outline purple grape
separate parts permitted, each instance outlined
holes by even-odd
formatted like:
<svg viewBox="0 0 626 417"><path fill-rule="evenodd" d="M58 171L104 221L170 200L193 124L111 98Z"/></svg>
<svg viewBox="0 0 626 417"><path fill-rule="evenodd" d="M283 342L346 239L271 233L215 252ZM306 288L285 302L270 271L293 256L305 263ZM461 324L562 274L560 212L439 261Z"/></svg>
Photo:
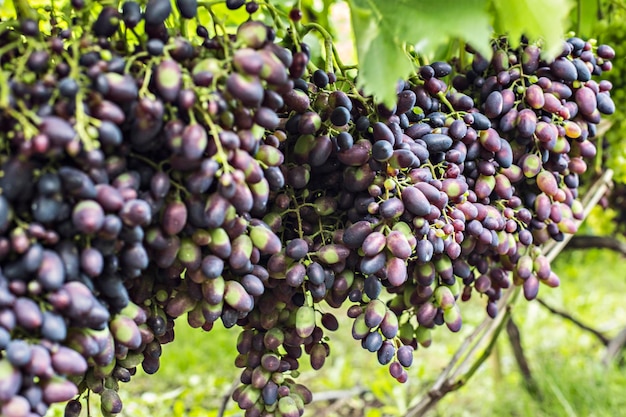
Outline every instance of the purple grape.
<svg viewBox="0 0 626 417"><path fill-rule="evenodd" d="M374 275L370 275L365 279L364 286L364 291L367 296L372 300L378 298L379 295L382 289L380 280ZM382 263L384 264L384 255L379 253L378 258L382 255L383 259ZM368 272L363 272L366 273Z"/></svg>
<svg viewBox="0 0 626 417"><path fill-rule="evenodd" d="M187 19L191 19L195 17L197 13L197 6L198 8L197 0L176 0L176 5L182 17Z"/></svg>
<svg viewBox="0 0 626 417"><path fill-rule="evenodd" d="M404 188L401 193L402 201L406 209L413 214L417 216L424 216L430 213L431 209L431 205L429 201L422 191L418 188L409 186Z"/></svg>
<svg viewBox="0 0 626 417"><path fill-rule="evenodd" d="M584 115L590 116L597 108L597 102L596 95L593 90L585 86L583 86L575 91L575 101L578 107L578 110Z"/></svg>
<svg viewBox="0 0 626 417"><path fill-rule="evenodd" d="M311 348L310 355L310 362L313 369L318 370L322 368L324 364L329 352L326 345L323 343L316 344Z"/></svg>
<svg viewBox="0 0 626 417"><path fill-rule="evenodd" d="M428 263L432 259L434 252L434 247L432 243L428 240L423 239L418 241L415 252L418 259L421 263Z"/></svg>
<svg viewBox="0 0 626 417"><path fill-rule="evenodd" d="M22 367L29 363L31 359L32 355L32 351L30 345L26 341L18 339L14 339L7 344L6 351L6 357L11 364L16 367Z"/></svg>
<svg viewBox="0 0 626 417"><path fill-rule="evenodd" d="M134 28L142 19L142 14L140 6L137 2L133 1L125 1L122 6L122 17L126 26L130 28ZM115 33L116 27L114 27L112 32L107 26L111 23L107 23L108 18L101 13L98 19L101 19L102 30L99 30L103 33L107 33L109 34L99 35L100 36L111 36ZM108 13L111 13L116 10L113 8L109 8L113 10Z"/></svg>
<svg viewBox="0 0 626 417"><path fill-rule="evenodd" d="M503 97L501 91L492 91L487 97L484 104L485 115L490 118L496 118L502 114L503 108Z"/></svg>
<svg viewBox="0 0 626 417"><path fill-rule="evenodd" d="M390 363L393 359L395 355L396 351L395 347L391 341L385 340L382 344L377 353L377 357L378 361L381 365L385 365Z"/></svg>
<svg viewBox="0 0 626 417"><path fill-rule="evenodd" d="M601 113L605 115L610 115L614 113L616 109L615 104L608 92L601 92L596 95L597 103L597 110Z"/></svg>
<svg viewBox="0 0 626 417"><path fill-rule="evenodd" d="M413 361L413 351L414 351L413 347L406 345L399 347L396 353L396 357L398 361L402 366L406 368L410 367Z"/></svg>
<svg viewBox="0 0 626 417"><path fill-rule="evenodd" d="M577 70L573 63L569 60L565 58L561 57L553 61L550 65L550 69L552 74L558 79L566 81L573 81L577 80L578 76Z"/></svg>
<svg viewBox="0 0 626 417"><path fill-rule="evenodd" d="M119 216L126 225L132 227L139 225L144 226L148 225L151 221L152 217L152 211L149 205L146 201L139 199L133 199L126 201L119 213Z"/></svg>
<svg viewBox="0 0 626 417"><path fill-rule="evenodd" d="M387 279L389 283L393 286L398 287L407 281L407 268L404 260L400 258L392 257L386 262Z"/></svg>
<svg viewBox="0 0 626 417"><path fill-rule="evenodd" d="M392 377L397 378L399 378L402 374L403 370L402 366L399 362L395 361L391 363L389 367L389 371Z"/></svg>
<svg viewBox="0 0 626 417"><path fill-rule="evenodd" d="M278 400L278 386L274 381L269 381L263 388L261 393L263 401L266 405L271 405L275 404Z"/></svg>
<svg viewBox="0 0 626 417"><path fill-rule="evenodd" d="M28 330L33 330L37 329L42 325L43 319L42 312L36 302L29 298L23 297L18 297L15 301L13 308L14 308L16 320L18 325Z"/></svg>
<svg viewBox="0 0 626 417"><path fill-rule="evenodd" d="M381 252L382 253L372 256L367 256L362 259L359 268L361 272L368 275L373 274L381 270L385 266L386 260L385 254ZM375 289L374 291L374 287L367 287L372 289L372 295L377 293ZM369 280L369 276L366 282L370 282L374 283L375 281Z"/></svg>
<svg viewBox="0 0 626 417"><path fill-rule="evenodd" d="M337 319L333 314L329 313L324 313L322 316L321 320L322 324L326 329L331 331L335 331L339 328L339 324Z"/></svg>
<svg viewBox="0 0 626 417"><path fill-rule="evenodd" d="M67 324L62 316L54 312L50 311L44 311L43 314L43 318L41 328L41 335L48 340L55 342L61 342L65 340L67 336Z"/></svg>
<svg viewBox="0 0 626 417"><path fill-rule="evenodd" d="M199 124L195 123L186 126L181 134L182 142L181 150L184 157L190 160L199 160L203 155L208 143L208 137L205 128Z"/></svg>
<svg viewBox="0 0 626 417"><path fill-rule="evenodd" d="M376 160L382 162L389 160L393 154L393 145L385 140L376 141L372 147L372 157Z"/></svg>
<svg viewBox="0 0 626 417"><path fill-rule="evenodd" d="M103 270L104 266L104 258L101 252L94 248L85 248L81 253L80 262L82 271L84 271L87 275L91 277L95 277L101 274Z"/></svg>
<svg viewBox="0 0 626 417"><path fill-rule="evenodd" d="M452 139L448 136L443 134L435 133L429 133L421 137L421 138L426 144L428 151L432 153L439 152L443 152L449 149L452 145Z"/></svg>
<svg viewBox="0 0 626 417"><path fill-rule="evenodd" d="M82 411L82 404L80 401L76 400L70 400L66 405L64 411L64 417L79 417Z"/></svg>
<svg viewBox="0 0 626 417"><path fill-rule="evenodd" d="M382 347L383 341L381 334L377 331L373 331L366 336L363 340L363 347L371 352L376 352Z"/></svg>

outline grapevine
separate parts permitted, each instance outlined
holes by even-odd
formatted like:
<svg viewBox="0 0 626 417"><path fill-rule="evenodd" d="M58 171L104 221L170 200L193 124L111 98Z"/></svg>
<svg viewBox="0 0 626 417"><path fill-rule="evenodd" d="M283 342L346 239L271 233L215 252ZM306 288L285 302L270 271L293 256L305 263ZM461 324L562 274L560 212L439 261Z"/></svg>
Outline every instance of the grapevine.
<svg viewBox="0 0 626 417"><path fill-rule="evenodd" d="M560 284L540 246L573 233L585 213L578 198L579 178L596 152L595 133L602 116L615 112L608 81L591 79L610 69L614 49L571 36L555 59L543 60L541 41L524 38L513 46L506 36L494 38L490 59L466 46L452 62L427 62L410 50L416 69L409 79L398 82L396 103L390 107L360 92L353 69L343 66L328 32L313 24L303 25L298 7L286 13L267 2L225 1L230 11L244 7L250 18L230 32L213 11L216 2L154 0L109 2L93 11L84 0L74 0L55 9L31 9L26 2L17 2L18 16L0 22L0 127L0 270L0 404L4 417L44 415L52 403L67 402L66 416L79 416L85 395L100 394L103 416L121 413L120 384L129 382L139 366L149 375L158 372L162 345L173 341L175 319L208 332L219 319L226 328L239 327L236 366L242 369L239 386L232 396L247 416L300 416L313 394L297 380L300 361L307 360L317 371L331 353L327 341L338 328L337 309L346 305L352 336L401 382L407 381L415 350L428 347L440 327L456 333L462 326L463 301L479 296L489 317L498 316L498 302L509 287L520 286L526 299L534 300L542 283L552 288ZM325 64L317 69L303 35L314 29L324 38ZM199 8L209 11L211 24L199 22Z"/></svg>

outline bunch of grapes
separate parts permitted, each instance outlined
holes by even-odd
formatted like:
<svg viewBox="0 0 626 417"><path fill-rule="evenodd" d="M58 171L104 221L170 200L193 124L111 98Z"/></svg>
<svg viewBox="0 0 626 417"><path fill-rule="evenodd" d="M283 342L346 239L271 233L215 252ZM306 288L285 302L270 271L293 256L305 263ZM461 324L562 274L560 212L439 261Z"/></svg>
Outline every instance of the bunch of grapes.
<svg viewBox="0 0 626 417"><path fill-rule="evenodd" d="M610 127L603 136L606 148L602 155L604 164L615 171L614 178L618 183L622 183L626 182L626 174L623 167L626 160L626 154L622 145L626 126L623 120L624 113L619 104L626 102L626 96L624 92L624 88L625 84L623 78L620 74L624 71L624 65L621 60L611 61L612 71L606 76L606 80L612 83L614 92L613 95L614 100L617 104L616 111L612 116L606 119ZM615 52L619 57L623 57L626 52L624 45L625 38L623 31L619 30L621 18L618 11L614 11L615 15L612 21L602 20L597 25L598 39L604 43L608 43L615 46Z"/></svg>
<svg viewBox="0 0 626 417"><path fill-rule="evenodd" d="M612 83L613 89L612 97L616 104L616 112L606 119L606 128L602 129L602 150L600 154L602 166L608 167L614 171L614 188L602 203L604 207L609 207L617 212L614 222L619 232L623 234L626 217L626 213L623 208L624 204L626 173L624 168L626 160L626 152L624 148L624 134L626 130L626 123L624 117L623 105L626 101L626 96L624 88L626 85L621 74L626 70L622 59L617 59L611 62L612 71L606 75L606 80ZM626 52L624 32L619 29L622 16L621 11L611 9L608 15L610 20L600 20L594 29L598 34L598 40L615 46L615 52L618 57L623 57Z"/></svg>
<svg viewBox="0 0 626 417"><path fill-rule="evenodd" d="M358 92L353 79L336 66L332 72L313 68L309 48L294 31L278 42L275 28L254 18L260 5L252 1L226 1L229 10L244 7L251 18L231 33L213 32L198 21L198 3L192 0L150 0L143 4L130 0L92 10L91 3L76 0L48 13L50 27L43 31L37 15L21 3L19 18L2 23L2 74L8 77L0 93L0 170L0 404L5 417L43 416L51 403L68 401L66 416L80 414L80 393L99 393L104 416L120 413L119 385L129 381L139 366L149 375L158 371L162 345L174 340L174 320L180 317L193 327L209 331L218 319L228 328L240 327L235 365L241 368L241 385L232 395L247 416L300 416L313 395L296 380L303 355L319 370L330 353L326 332L339 329L333 309L347 304L352 336L401 382L406 381L416 348L430 346L432 331L443 326L456 333L462 325L461 301L480 296L491 318L497 314L496 304L506 289L519 284L528 300L535 298L540 284L559 285L539 245L575 231L583 212L578 195L578 178L595 152L593 138L602 114L613 113L609 82L590 79L610 67L613 50L571 37L559 57L549 63L540 59L540 44L525 40L513 50L504 37L494 42L491 60L474 53L468 69L438 61L418 68L410 79L398 83L396 103L390 108ZM196 34L189 37L177 22L196 21Z"/></svg>

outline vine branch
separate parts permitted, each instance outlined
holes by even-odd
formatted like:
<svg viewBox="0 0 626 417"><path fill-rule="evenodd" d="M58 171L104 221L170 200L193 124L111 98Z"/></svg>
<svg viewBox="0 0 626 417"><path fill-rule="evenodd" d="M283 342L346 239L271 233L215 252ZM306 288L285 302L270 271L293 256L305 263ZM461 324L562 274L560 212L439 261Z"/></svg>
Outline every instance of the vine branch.
<svg viewBox="0 0 626 417"><path fill-rule="evenodd" d="M525 355L521 341L520 330L511 316L507 322L506 329L509 340L517 363L524 380L527 390L536 398L541 399L542 395L538 385L532 374L530 367Z"/></svg>
<svg viewBox="0 0 626 417"><path fill-rule="evenodd" d="M626 256L626 243L614 237L608 236L581 235L573 237L567 247L567 249L592 249L590 248L608 249L619 253Z"/></svg>
<svg viewBox="0 0 626 417"><path fill-rule="evenodd" d="M557 315L569 321L581 329L591 333L599 339L604 346L609 346L610 340L599 331L583 323L579 320L574 317L570 314L562 310L557 309L547 304L543 299L537 298L536 301L545 308L553 314Z"/></svg>

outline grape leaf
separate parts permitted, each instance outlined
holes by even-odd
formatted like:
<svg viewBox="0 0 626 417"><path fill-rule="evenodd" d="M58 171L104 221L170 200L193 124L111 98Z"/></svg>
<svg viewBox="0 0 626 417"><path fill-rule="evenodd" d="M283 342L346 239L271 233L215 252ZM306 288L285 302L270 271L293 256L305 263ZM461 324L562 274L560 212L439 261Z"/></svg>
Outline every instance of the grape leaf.
<svg viewBox="0 0 626 417"><path fill-rule="evenodd" d="M351 18L357 46L357 53L360 69L358 83L366 94L373 94L376 99L390 106L395 103L396 97L395 88L399 79L407 78L413 68L413 63L405 52L405 45L415 45L419 52L426 55L431 54L440 47L447 44L451 38L460 38L469 43L480 52L488 56L490 52L489 43L491 32L488 13L486 8L487 0L440 0L436 2L420 0L350 0Z"/></svg>
<svg viewBox="0 0 626 417"><path fill-rule="evenodd" d="M542 38L545 42L544 50L546 57L553 57L561 51L563 38L568 26L568 19L570 10L573 5L570 0L524 0L506 1L493 0L494 20L494 27L497 33L509 34L513 48L523 33L531 39Z"/></svg>

